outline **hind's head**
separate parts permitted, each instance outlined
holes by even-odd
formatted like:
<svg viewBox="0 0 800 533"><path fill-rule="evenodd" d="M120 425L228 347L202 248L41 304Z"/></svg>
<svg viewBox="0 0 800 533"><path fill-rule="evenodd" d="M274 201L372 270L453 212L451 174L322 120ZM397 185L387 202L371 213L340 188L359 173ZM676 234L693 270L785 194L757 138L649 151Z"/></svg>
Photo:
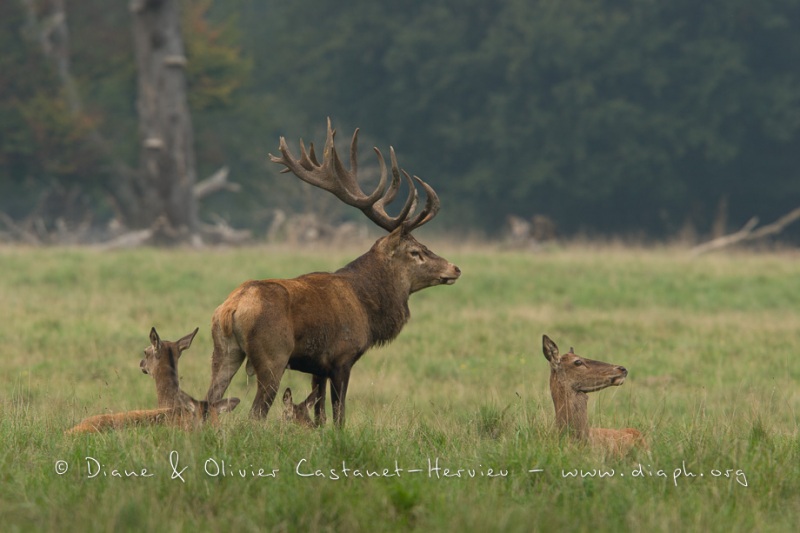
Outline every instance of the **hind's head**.
<svg viewBox="0 0 800 533"><path fill-rule="evenodd" d="M198 327L191 333L183 337L177 341L171 341L161 340L154 326L150 333L150 345L145 348L144 353L144 357L140 363L140 368L143 373L153 376L161 368L177 369L177 364L182 352L190 347L193 339L199 330Z"/></svg>

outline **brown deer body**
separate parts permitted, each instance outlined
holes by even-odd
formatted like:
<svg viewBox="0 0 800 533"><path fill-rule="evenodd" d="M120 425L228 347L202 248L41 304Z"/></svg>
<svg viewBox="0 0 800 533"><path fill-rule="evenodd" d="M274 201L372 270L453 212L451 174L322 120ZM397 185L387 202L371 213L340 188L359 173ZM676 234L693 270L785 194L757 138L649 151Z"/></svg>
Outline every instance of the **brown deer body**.
<svg viewBox="0 0 800 533"><path fill-rule="evenodd" d="M198 329L175 342L161 340L153 327L150 333L151 345L144 350L145 358L139 363L142 372L154 378L159 408L98 415L87 418L66 433L71 434L96 432L127 427L149 425L169 425L189 429L199 426L207 422L217 425L219 413L232 411L239 403L239 398L231 398L212 403L195 399L180 389L177 365L182 352L189 347Z"/></svg>
<svg viewBox="0 0 800 533"><path fill-rule="evenodd" d="M570 434L573 438L590 443L617 453L623 453L635 445L646 447L645 441L638 430L631 428L621 430L598 428L590 428L588 420L588 393L598 391L610 386L621 386L629 373L625 367L584 358L575 354L571 348L568 353L560 355L557 346L547 335L543 335L543 352L550 365L550 389L556 413L556 423L559 429Z"/></svg>
<svg viewBox="0 0 800 533"><path fill-rule="evenodd" d="M272 279L246 282L233 291L216 310L212 319L213 352L211 383L205 399L215 401L222 397L245 358L257 377L257 391L251 412L256 417L266 417L276 395L286 367L313 375L316 423L323 424L325 420L325 386L330 378L334 422L340 426L344 423L346 394L352 367L368 348L394 340L409 318L408 298L412 293L431 286L453 284L461 274L459 268L430 251L411 235L412 231L432 219L439 209L439 200L432 188L418 178L403 172L410 189L404 206L396 217L388 217L384 206L393 200L401 183L401 172L391 150L392 182L386 189L387 170L380 152L375 148L381 169L381 180L375 192L365 196L356 180L357 160L357 129L351 144L351 170L344 169L333 144L334 134L329 121L323 164L318 164L312 144L308 154L301 142L301 159L294 159L282 137L280 145L281 157L271 156L273 161L284 165L299 178L332 193L346 203L359 208L375 223L391 233L376 241L369 251L334 273L311 273L292 279ZM427 197L425 208L415 214L418 196L414 180L424 188Z"/></svg>
<svg viewBox="0 0 800 533"><path fill-rule="evenodd" d="M119 413L112 413L92 416L86 418L78 424L65 432L66 435L72 435L86 433L92 433L138 426L143 426L164 425L168 423L174 410L173 408L157 408L159 409L135 410Z"/></svg>

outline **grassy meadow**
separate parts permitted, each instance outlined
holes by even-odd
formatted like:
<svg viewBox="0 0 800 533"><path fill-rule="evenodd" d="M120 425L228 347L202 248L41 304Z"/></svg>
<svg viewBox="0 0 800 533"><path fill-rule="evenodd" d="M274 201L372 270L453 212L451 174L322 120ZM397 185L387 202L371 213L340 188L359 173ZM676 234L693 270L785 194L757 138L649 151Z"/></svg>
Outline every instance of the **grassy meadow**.
<svg viewBox="0 0 800 533"><path fill-rule="evenodd" d="M256 385L240 370L226 395L240 397L243 403L216 428L187 432L166 428L141 428L89 436L65 437L62 432L89 415L156 406L154 384L137 368L152 325L164 339L175 340L200 325L200 332L179 363L183 388L201 399L210 377L211 313L236 285L249 278L290 277L314 270L334 270L367 249L292 249L266 246L241 249L96 251L87 249L0 247L0 343L4 370L0 375L0 517L3 530L168 531L492 531L795 531L800 518L800 253L727 253L691 259L684 249L559 246L536 254L448 244L431 246L464 270L455 286L430 288L410 297L411 321L393 344L367 352L353 369L344 431L327 428L313 431L281 423L279 398L265 423L248 419ZM564 350L628 367L626 384L589 395L590 424L603 427L636 427L645 434L651 448L616 457L567 441L554 430L548 366L540 347L545 332ZM301 399L310 391L309 376L288 371L283 380Z"/></svg>

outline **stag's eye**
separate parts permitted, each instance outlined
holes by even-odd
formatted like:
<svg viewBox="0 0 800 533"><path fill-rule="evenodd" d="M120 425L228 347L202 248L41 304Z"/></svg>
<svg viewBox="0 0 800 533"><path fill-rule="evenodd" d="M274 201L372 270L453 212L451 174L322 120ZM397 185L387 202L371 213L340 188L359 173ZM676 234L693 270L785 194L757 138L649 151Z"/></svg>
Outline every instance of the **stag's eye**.
<svg viewBox="0 0 800 533"><path fill-rule="evenodd" d="M579 360L575 360L574 363L575 366L581 366L585 363L582 360L578 359Z"/></svg>
<svg viewBox="0 0 800 533"><path fill-rule="evenodd" d="M423 260L423 257L421 251L417 250L414 250L410 251L411 258L412 257L417 260Z"/></svg>

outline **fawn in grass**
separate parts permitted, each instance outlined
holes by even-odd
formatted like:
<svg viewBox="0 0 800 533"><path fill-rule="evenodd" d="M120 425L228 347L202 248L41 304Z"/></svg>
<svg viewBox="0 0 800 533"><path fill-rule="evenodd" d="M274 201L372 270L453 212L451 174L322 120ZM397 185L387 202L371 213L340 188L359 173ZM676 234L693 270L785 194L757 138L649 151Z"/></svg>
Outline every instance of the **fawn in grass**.
<svg viewBox="0 0 800 533"><path fill-rule="evenodd" d="M286 387L283 397L283 402L284 406L283 417L283 422L293 422L305 427L311 428L318 425L312 419L309 410L313 408L318 401L318 397L316 389L311 391L311 394L302 402L296 405L293 401L291 388Z"/></svg>
<svg viewBox="0 0 800 533"><path fill-rule="evenodd" d="M629 373L625 367L584 358L574 353L572 347L568 353L560 355L558 347L548 336L543 335L543 352L550 365L550 389L556 413L556 423L559 429L568 433L574 438L616 453L625 453L634 446L647 447L645 440L638 430L630 428L620 430L589 427L587 410L588 400L587 394L612 386L621 386Z"/></svg>
<svg viewBox="0 0 800 533"><path fill-rule="evenodd" d="M218 424L218 414L232 411L241 401L237 398L224 399L211 403L195 399L180 389L178 370L178 361L183 351L189 348L199 328L175 342L161 340L154 326L150 333L151 345L144 350L145 358L139 363L142 372L154 378L156 386L158 408L91 416L66 432L68 434L89 433L140 425L169 425L189 429L199 426L207 422Z"/></svg>

